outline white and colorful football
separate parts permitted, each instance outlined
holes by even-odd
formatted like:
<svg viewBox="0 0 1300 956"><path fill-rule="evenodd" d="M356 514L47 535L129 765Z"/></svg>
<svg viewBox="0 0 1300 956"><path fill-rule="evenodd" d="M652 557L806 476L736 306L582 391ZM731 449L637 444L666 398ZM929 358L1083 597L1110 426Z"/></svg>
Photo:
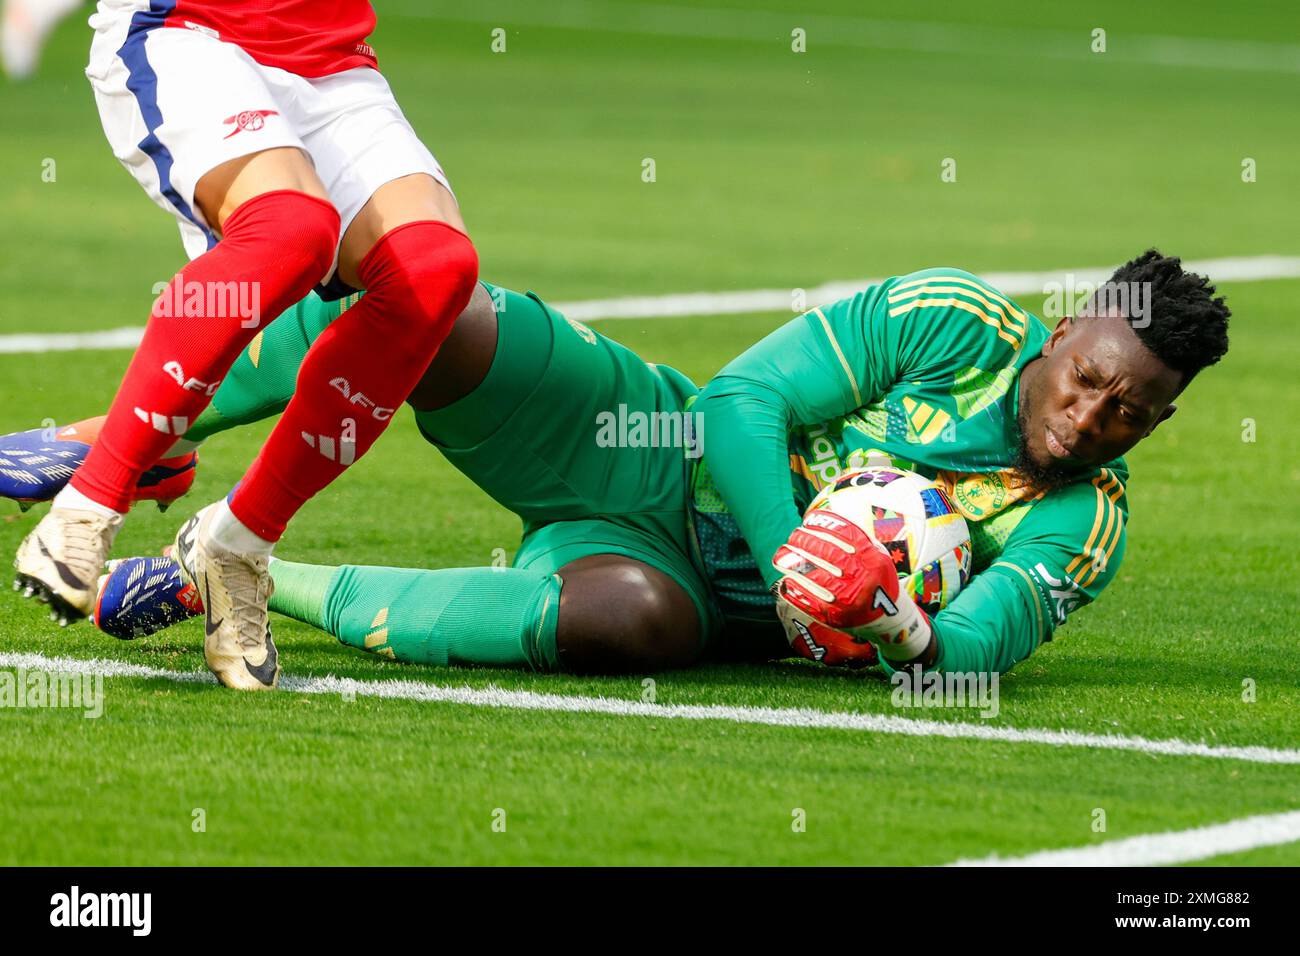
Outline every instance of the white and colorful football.
<svg viewBox="0 0 1300 956"><path fill-rule="evenodd" d="M965 585L970 575L971 553L970 535L965 521L942 488L917 473L891 466L879 465L849 472L821 490L808 508L808 513L824 508L856 525L888 550L904 587L926 613L932 615L947 605Z"/></svg>

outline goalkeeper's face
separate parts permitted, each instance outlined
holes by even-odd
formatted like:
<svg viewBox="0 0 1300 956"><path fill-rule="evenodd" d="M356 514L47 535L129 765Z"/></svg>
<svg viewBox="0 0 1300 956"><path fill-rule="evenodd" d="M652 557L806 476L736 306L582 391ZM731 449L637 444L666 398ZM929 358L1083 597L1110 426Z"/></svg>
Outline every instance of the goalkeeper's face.
<svg viewBox="0 0 1300 956"><path fill-rule="evenodd" d="M1173 401L1182 386L1182 375L1164 364L1143 345L1126 319L1115 316L1063 319L1044 344L1042 358L1029 364L1022 373L1020 415L1022 463L1033 476L1050 484L1068 480L1075 473L1104 463L1126 453L1174 411Z"/></svg>

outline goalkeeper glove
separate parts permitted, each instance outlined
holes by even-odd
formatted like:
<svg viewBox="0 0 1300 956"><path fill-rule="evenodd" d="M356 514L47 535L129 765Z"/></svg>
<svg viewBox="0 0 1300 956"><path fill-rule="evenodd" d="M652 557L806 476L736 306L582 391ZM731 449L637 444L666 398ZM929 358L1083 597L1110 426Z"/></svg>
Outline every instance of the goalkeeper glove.
<svg viewBox="0 0 1300 956"><path fill-rule="evenodd" d="M776 589L779 616L781 603L793 606L814 621L877 645L882 656L893 662L906 662L926 652L932 635L930 620L901 585L888 550L855 524L824 508L809 512L774 557L773 566L784 574Z"/></svg>
<svg viewBox="0 0 1300 956"><path fill-rule="evenodd" d="M776 610L795 655L830 666L842 666L850 668L868 667L879 663L876 647L868 641L825 625L794 605L783 599L774 587L777 594Z"/></svg>

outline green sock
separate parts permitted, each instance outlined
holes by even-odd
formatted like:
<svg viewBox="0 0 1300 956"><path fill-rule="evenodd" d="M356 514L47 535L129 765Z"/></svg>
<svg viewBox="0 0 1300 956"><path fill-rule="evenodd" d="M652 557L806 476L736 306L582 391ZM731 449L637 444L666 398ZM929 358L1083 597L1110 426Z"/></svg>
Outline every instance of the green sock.
<svg viewBox="0 0 1300 956"><path fill-rule="evenodd" d="M346 644L404 662L439 665L485 665L551 671L558 669L556 633L561 582L558 576L526 569L481 567L477 568L430 570L351 566L332 568L275 561L270 570L276 586L270 608L328 631Z"/></svg>
<svg viewBox="0 0 1300 956"><path fill-rule="evenodd" d="M322 629L325 628L324 606L331 582L339 569L335 567L320 566L283 561L272 557L269 570L276 589L267 604L271 610Z"/></svg>

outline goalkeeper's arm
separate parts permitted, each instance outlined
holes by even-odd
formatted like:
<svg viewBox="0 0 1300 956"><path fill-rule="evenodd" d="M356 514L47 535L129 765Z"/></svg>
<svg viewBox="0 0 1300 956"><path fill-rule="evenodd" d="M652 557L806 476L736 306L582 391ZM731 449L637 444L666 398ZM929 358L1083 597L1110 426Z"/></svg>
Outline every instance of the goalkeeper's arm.
<svg viewBox="0 0 1300 956"><path fill-rule="evenodd" d="M878 646L885 667L919 663L942 671L968 673L1004 673L1051 638L1068 614L1095 599L1115 575L1124 554L1124 519L1119 510L1102 501L1100 513L1113 515L1114 532L1102 547L1088 530L1096 512L1090 483L1059 491L1056 497L1039 503L1011 536L1000 557L970 581L949 605L930 619L919 610L905 590L897 587L892 565L859 529L828 527L814 516L794 531L777 555L779 599L831 627L860 635Z"/></svg>
<svg viewBox="0 0 1300 956"><path fill-rule="evenodd" d="M781 576L770 564L774 554L800 522L801 514L795 503L789 449L789 430L793 426L823 422L852 412L862 401L845 383L845 372L809 315L789 321L731 362L702 390L693 410L703 417L705 438L702 455L728 511L733 515L768 587L774 586Z"/></svg>

